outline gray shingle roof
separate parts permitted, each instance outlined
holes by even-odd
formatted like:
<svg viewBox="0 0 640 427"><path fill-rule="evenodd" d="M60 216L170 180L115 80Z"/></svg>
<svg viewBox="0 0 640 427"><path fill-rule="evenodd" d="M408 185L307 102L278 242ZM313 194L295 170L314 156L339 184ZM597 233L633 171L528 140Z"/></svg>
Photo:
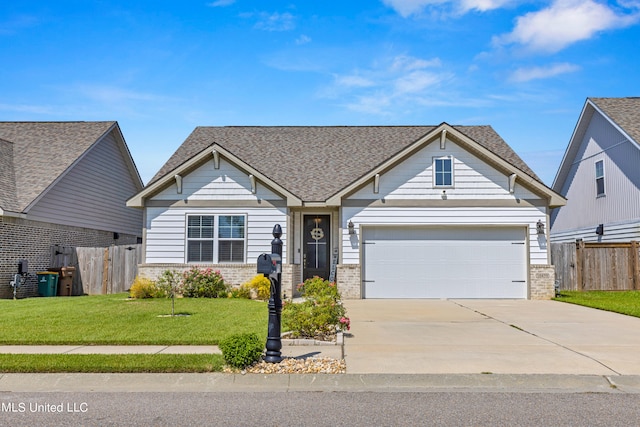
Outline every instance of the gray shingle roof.
<svg viewBox="0 0 640 427"><path fill-rule="evenodd" d="M437 126L388 126L256 127L197 127L152 179L149 186L215 143L231 153L304 201L325 201L435 128ZM540 182L535 174L490 126L452 126L459 131Z"/></svg>
<svg viewBox="0 0 640 427"><path fill-rule="evenodd" d="M6 141L0 145L1 156L0 165L3 170L0 174L0 184L4 186L9 180L14 180L14 189L0 190L0 207L6 210L21 212L44 191L77 159L117 122L0 122L0 138ZM13 158L9 159L9 147ZM11 170L4 170L5 166Z"/></svg>
<svg viewBox="0 0 640 427"><path fill-rule="evenodd" d="M636 143L640 144L640 97L627 97L625 98L589 98L593 103L605 113L608 117L625 131Z"/></svg>

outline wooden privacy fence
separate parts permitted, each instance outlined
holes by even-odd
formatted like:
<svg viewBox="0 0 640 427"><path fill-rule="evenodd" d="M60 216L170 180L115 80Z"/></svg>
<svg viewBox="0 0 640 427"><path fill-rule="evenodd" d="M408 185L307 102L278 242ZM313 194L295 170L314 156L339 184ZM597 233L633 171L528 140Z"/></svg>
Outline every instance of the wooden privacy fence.
<svg viewBox="0 0 640 427"><path fill-rule="evenodd" d="M104 248L86 247L80 247L72 248L55 246L52 250L51 267L74 266L76 270L74 278L73 295L87 294L91 295L123 292L129 289L137 273L137 266L141 259L142 250L141 245L112 246Z"/></svg>
<svg viewBox="0 0 640 427"><path fill-rule="evenodd" d="M640 290L640 258L639 245L637 241L617 243L600 243L584 242L580 240L573 243L551 243L551 259L556 271L556 276L560 290Z"/></svg>

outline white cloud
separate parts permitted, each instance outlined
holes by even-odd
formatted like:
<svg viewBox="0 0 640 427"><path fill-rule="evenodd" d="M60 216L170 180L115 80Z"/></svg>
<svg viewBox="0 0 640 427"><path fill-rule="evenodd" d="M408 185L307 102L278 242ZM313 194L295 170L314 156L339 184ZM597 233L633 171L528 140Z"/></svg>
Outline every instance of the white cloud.
<svg viewBox="0 0 640 427"><path fill-rule="evenodd" d="M375 114L384 114L398 107L415 106L421 104L422 100L428 98L441 83L452 78L451 73L439 69L442 65L439 58L425 59L404 55L392 57L377 61L375 66L345 75L334 75L333 85L321 91L320 95L331 98L347 100L346 105L348 109L364 113Z"/></svg>
<svg viewBox="0 0 640 427"><path fill-rule="evenodd" d="M277 12L270 14L262 11L259 15L259 19L254 28L267 31L286 31L291 30L295 28L294 17L293 15L287 12L283 13L277 13Z"/></svg>
<svg viewBox="0 0 640 427"><path fill-rule="evenodd" d="M501 8L515 1L511 0L460 0L459 9L464 13L469 11L474 10L482 12Z"/></svg>
<svg viewBox="0 0 640 427"><path fill-rule="evenodd" d="M234 4L236 0L217 0L208 4L208 6L213 7L223 7L228 6Z"/></svg>
<svg viewBox="0 0 640 427"><path fill-rule="evenodd" d="M625 27L638 21L639 15L635 14L625 15L618 14L607 5L598 3L592 0L557 0L548 8L535 12L531 12L517 18L514 30L510 33L494 38L494 44L520 44L533 51L551 53L559 51L570 45L579 41L589 39L601 31Z"/></svg>
<svg viewBox="0 0 640 427"><path fill-rule="evenodd" d="M509 80L515 82L524 82L539 79L543 79L553 77L559 75L578 71L580 67L574 64L566 63L559 63L544 67L519 68L512 73Z"/></svg>
<svg viewBox="0 0 640 427"><path fill-rule="evenodd" d="M303 34L295 40L296 45L301 45L305 44L310 43L312 39L309 37Z"/></svg>
<svg viewBox="0 0 640 427"><path fill-rule="evenodd" d="M392 63L391 70L396 71L409 71L413 70L426 68L431 67L437 67L441 66L441 62L439 58L435 58L428 60L426 60L404 55L399 55L394 58Z"/></svg>
<svg viewBox="0 0 640 427"><path fill-rule="evenodd" d="M350 75L346 76L335 76L335 83L340 86L347 87L370 87L376 85L373 81L364 77L357 75Z"/></svg>
<svg viewBox="0 0 640 427"><path fill-rule="evenodd" d="M418 14L424 10L428 5L436 4L440 4L449 2L449 0L383 0L384 4L390 7L403 17L408 17L411 15Z"/></svg>
<svg viewBox="0 0 640 427"><path fill-rule="evenodd" d="M414 71L395 79L394 86L396 95L403 94L419 93L430 87L435 85L441 82L443 78L442 75L423 71Z"/></svg>

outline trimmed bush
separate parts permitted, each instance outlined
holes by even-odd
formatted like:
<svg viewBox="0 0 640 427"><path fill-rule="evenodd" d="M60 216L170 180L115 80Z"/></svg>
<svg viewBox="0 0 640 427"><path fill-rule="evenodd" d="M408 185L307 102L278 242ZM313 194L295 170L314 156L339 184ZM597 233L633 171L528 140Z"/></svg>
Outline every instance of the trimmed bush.
<svg viewBox="0 0 640 427"><path fill-rule="evenodd" d="M136 299L153 298L158 295L158 289L155 282L149 279L143 278L136 276L132 285L129 291L130 297Z"/></svg>
<svg viewBox="0 0 640 427"><path fill-rule="evenodd" d="M222 352L225 362L232 367L242 369L260 360L264 347L264 343L260 339L256 333L246 333L244 334L238 334L230 336L219 343L219 347Z"/></svg>
<svg viewBox="0 0 640 427"><path fill-rule="evenodd" d="M228 297L228 287L224 282L223 278L219 271L214 271L210 268L202 270L196 267L194 267L183 273L182 282L182 288L183 296L187 297L202 298L224 298Z"/></svg>
<svg viewBox="0 0 640 427"><path fill-rule="evenodd" d="M246 287L250 290L254 291L257 299L262 300L268 300L270 297L271 283L270 279L266 277L262 273L255 276L249 281L241 286Z"/></svg>
<svg viewBox="0 0 640 427"><path fill-rule="evenodd" d="M340 301L341 297L336 284L315 276L297 287L306 300L300 303L285 303L282 312L282 321L284 330L290 331L294 337L313 338L322 340L332 338L336 332L350 329L350 320L346 315L346 310Z"/></svg>

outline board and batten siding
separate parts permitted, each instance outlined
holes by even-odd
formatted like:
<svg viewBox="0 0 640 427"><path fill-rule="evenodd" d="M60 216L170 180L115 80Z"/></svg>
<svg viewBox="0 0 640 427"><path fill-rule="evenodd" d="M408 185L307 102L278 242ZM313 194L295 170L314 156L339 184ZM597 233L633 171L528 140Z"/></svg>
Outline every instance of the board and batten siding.
<svg viewBox="0 0 640 427"><path fill-rule="evenodd" d="M251 185L249 175L235 167L223 159L220 159L219 169L215 169L213 160L208 161L187 175L182 177L182 191L179 195L175 183L153 196L152 200L173 200L177 199L198 200L256 200L260 199L273 200L282 200L281 197L258 182L255 195L251 193Z"/></svg>
<svg viewBox="0 0 640 427"><path fill-rule="evenodd" d="M137 186L113 133L110 133L89 149L85 155L41 198L27 211L28 219L46 222L135 235L141 235L143 223L143 215L141 210L126 207L126 200L141 190ZM46 164L32 166L46 169ZM50 162L56 162L53 157Z"/></svg>
<svg viewBox="0 0 640 427"><path fill-rule="evenodd" d="M284 202L283 198L258 182L255 195L251 191L251 183L248 175L223 159L220 159L219 169L215 169L213 160L208 161L182 177L182 192L178 194L175 182L149 199L152 201L169 202L180 200L197 201L201 204L197 207L146 207L145 262L149 264L160 263L186 263L186 215L245 215L247 219L245 232L246 238L246 246L245 259L247 263L254 263L260 254L270 252L274 224L280 224L283 231L283 241L286 246L287 220L287 210L285 206L274 206L269 203L257 204L262 200ZM229 207L228 200L243 202L256 202L256 206ZM226 202L224 206L215 206L222 201ZM206 203L207 207L202 207L202 203ZM286 248L282 251L286 255Z"/></svg>
<svg viewBox="0 0 640 427"><path fill-rule="evenodd" d="M520 226L524 229L528 226L529 260L531 264L548 264L546 238L537 236L536 225L537 221L545 218L545 208L532 206L520 208L506 208L502 207L490 208L479 207L451 208L423 208L419 207L409 208L400 207L396 208L343 208L342 259L343 264L359 264L361 231L358 231L356 236L349 235L346 224L351 220L357 227L369 225L432 226L440 227L455 226L501 227L508 226Z"/></svg>
<svg viewBox="0 0 640 427"><path fill-rule="evenodd" d="M597 241L598 237L594 231L598 224L605 224L605 235L600 238L601 241L627 241L637 239L639 234L638 225L640 215L640 149L600 114L595 113L590 121L561 192L568 200L567 205L553 211L551 216L552 232L551 238L553 242L570 241L580 238L590 241ZM595 174L595 162L603 160L605 179L605 196L597 196Z"/></svg>
<svg viewBox="0 0 640 427"><path fill-rule="evenodd" d="M247 219L245 232L246 236L246 263L254 263L259 255L263 253L270 253L273 237L272 233L274 224L280 224L283 232L283 254L286 254L287 215L285 207L279 208L222 208L209 207L205 208L147 208L146 221L146 256L145 263L149 264L162 263L186 263L185 251L186 245L186 222L187 215L245 215Z"/></svg>
<svg viewBox="0 0 640 427"><path fill-rule="evenodd" d="M419 199L433 199L440 200L443 189L446 190L447 200L490 199L513 200L517 198L524 199L538 199L539 197L516 183L514 195L509 193L509 176L499 171L453 142L447 141L445 150L440 149L439 143L431 143L395 167L380 175L378 194L373 194L373 184L366 185L348 197L350 199L361 199L382 198L386 200ZM433 157L453 156L454 162L454 184L453 188L434 188L433 181Z"/></svg>
<svg viewBox="0 0 640 427"><path fill-rule="evenodd" d="M521 227L527 235L529 250L529 263L534 264L548 264L546 236L538 236L536 226L537 221L547 222L547 210L545 201L516 181L513 194L509 190L509 176L447 139L445 150L441 149L439 143L431 143L409 158L380 176L378 193L373 193L373 184L369 183L348 197L348 201L384 199L390 206L343 207L341 213L342 264L358 264L360 255L360 226L374 225L427 226L444 227L455 226L502 227ZM433 188L433 157L452 156L454 160L454 186L450 188ZM358 231L356 235L349 235L347 225L351 220ZM430 200L439 206L420 206ZM394 206L393 202L400 202L408 206ZM512 201L514 207L504 206ZM521 206L517 206L519 201L523 201ZM497 206L490 206L493 201Z"/></svg>

